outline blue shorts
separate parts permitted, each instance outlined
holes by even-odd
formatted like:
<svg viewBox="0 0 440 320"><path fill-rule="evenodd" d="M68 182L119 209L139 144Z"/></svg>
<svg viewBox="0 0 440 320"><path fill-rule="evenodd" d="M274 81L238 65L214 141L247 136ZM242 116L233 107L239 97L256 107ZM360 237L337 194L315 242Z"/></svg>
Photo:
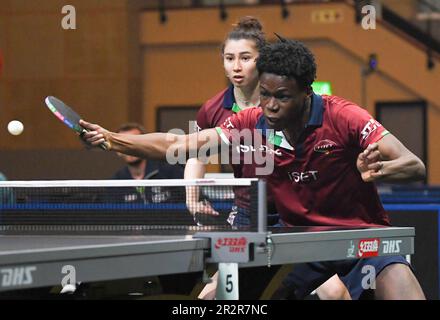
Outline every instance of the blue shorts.
<svg viewBox="0 0 440 320"><path fill-rule="evenodd" d="M303 299L322 284L335 274L338 274L350 293L352 299L356 300L360 298L363 293L369 289L368 286L371 282L365 280L367 275L373 275L373 271L377 277L384 268L392 264L399 263L410 266L403 256L389 256L385 257L380 257L360 259L333 261L319 262L296 264L293 269L283 281L282 286L275 295L274 298L295 299Z"/></svg>

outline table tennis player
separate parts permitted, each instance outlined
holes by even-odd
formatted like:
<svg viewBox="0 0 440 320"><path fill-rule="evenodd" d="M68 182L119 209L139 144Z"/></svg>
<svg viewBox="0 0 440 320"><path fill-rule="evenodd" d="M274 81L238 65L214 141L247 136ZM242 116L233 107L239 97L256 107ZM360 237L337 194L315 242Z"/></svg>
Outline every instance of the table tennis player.
<svg viewBox="0 0 440 320"><path fill-rule="evenodd" d="M363 109L351 102L339 97L314 94L310 87L316 76L316 63L312 53L303 43L282 38L280 42L262 47L257 63L260 80L260 96L261 108L250 108L230 117L219 128L206 130L191 135L181 136L159 133L136 136L131 136L113 133L97 125L82 121L81 125L90 131L83 136L84 141L93 146L108 142L110 150L153 158L165 158L168 150L173 154L177 152L192 152L208 146L217 148L222 142L232 144L241 139L240 132L245 129L252 130L255 139L260 145L253 146L254 152L269 153L274 155L273 171L267 175L283 225L335 225L351 227L389 226L388 216L381 204L374 181L401 182L420 180L426 175L424 164L397 139ZM374 267L376 272L374 299L425 299L424 294L407 261L402 256L394 256L305 264L302 270L293 272L285 284L291 298L301 298L335 274L341 275L353 299L359 298L364 292L362 267L368 265Z"/></svg>
<svg viewBox="0 0 440 320"><path fill-rule="evenodd" d="M227 88L221 91L204 103L197 114L197 129L202 130L219 126L229 117L253 106L258 106L260 97L259 90L259 80L256 62L260 49L267 43L261 22L253 17L247 16L240 19L226 36L222 46L223 67L230 84ZM240 297L247 299L256 299L249 293L257 294L266 286L278 269L274 267L270 269L263 267L257 269L247 270L239 269ZM227 221L234 226L250 225L250 218L246 208L250 208L249 199L249 187L234 187L234 205ZM336 275L317 289L317 293L321 299L349 299L349 293ZM199 201L198 188L190 186L187 190L187 207L193 215L212 215L216 218L220 218L213 208L206 201ZM205 165L195 157L187 160L185 168L185 179L191 179L203 178L205 173ZM241 163L232 165L234 178L256 178L255 165ZM278 223L275 205L269 191L267 208L268 216L268 225L273 225ZM217 282L213 281L204 288L199 298L206 299L213 298ZM256 280L253 272L258 272L260 276Z"/></svg>

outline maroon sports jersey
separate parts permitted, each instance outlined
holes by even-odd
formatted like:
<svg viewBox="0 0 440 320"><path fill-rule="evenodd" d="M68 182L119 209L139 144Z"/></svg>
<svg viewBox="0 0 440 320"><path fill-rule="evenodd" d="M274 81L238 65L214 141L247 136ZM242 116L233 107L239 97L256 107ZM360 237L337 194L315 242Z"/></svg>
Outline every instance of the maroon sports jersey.
<svg viewBox="0 0 440 320"><path fill-rule="evenodd" d="M313 93L310 119L295 146L290 146L281 131L271 135L261 108L253 108L245 110L227 119L217 130L225 142L232 143L237 140L237 131L244 129L252 129L255 136L259 136L266 147L262 149L261 145L253 145L253 152L266 152L273 149L275 165L273 173L267 176L268 183L273 193L277 208L282 220L289 225L301 225L312 226L317 225L360 226L389 225L389 219L381 203L374 183L365 183L356 167L357 156L370 144L379 140L388 133L383 126L371 117L367 111L348 101L335 96L320 96Z"/></svg>
<svg viewBox="0 0 440 320"><path fill-rule="evenodd" d="M218 127L227 119L231 116L242 111L236 102L234 94L234 88L231 84L229 87L223 90L205 103L200 109L197 114L197 124L198 130L201 130ZM254 164L247 165L239 164L231 164L235 178L254 178L256 177ZM243 208L249 208L249 188L242 187L236 188L234 188L235 198L235 204ZM268 212L273 213L275 212L273 203L271 201L271 197L269 193L268 198Z"/></svg>
<svg viewBox="0 0 440 320"><path fill-rule="evenodd" d="M240 111L236 103L235 98L233 92L234 86L230 86L223 90L207 101L203 105L200 109L197 114L197 125L200 130L211 128L213 128L223 123L225 119L232 115L236 112Z"/></svg>

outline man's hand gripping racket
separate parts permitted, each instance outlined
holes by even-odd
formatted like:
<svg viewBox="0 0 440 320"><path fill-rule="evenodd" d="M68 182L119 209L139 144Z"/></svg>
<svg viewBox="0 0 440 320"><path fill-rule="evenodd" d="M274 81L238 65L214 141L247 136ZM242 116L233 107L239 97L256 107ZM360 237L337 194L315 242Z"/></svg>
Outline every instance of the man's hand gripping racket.
<svg viewBox="0 0 440 320"><path fill-rule="evenodd" d="M70 128L79 134L82 139L87 145L99 147L104 150L110 150L110 144L106 141L105 136L109 132L98 125L93 124L83 121L79 115L72 109L62 101L52 96L50 96L45 99L45 102L50 111L61 121Z"/></svg>

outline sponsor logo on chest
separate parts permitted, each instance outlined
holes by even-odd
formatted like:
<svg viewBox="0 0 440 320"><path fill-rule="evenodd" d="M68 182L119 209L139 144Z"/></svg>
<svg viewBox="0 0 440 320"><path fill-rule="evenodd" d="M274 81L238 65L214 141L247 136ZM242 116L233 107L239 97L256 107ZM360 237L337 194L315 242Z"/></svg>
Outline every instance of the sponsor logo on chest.
<svg viewBox="0 0 440 320"><path fill-rule="evenodd" d="M333 141L328 139L324 139L315 144L315 145L313 149L316 152L321 153L328 154L337 147L337 144Z"/></svg>
<svg viewBox="0 0 440 320"><path fill-rule="evenodd" d="M318 180L318 171L316 170L309 170L311 171L297 172L293 171L288 173L290 180L294 181L296 183L308 183L313 182Z"/></svg>

